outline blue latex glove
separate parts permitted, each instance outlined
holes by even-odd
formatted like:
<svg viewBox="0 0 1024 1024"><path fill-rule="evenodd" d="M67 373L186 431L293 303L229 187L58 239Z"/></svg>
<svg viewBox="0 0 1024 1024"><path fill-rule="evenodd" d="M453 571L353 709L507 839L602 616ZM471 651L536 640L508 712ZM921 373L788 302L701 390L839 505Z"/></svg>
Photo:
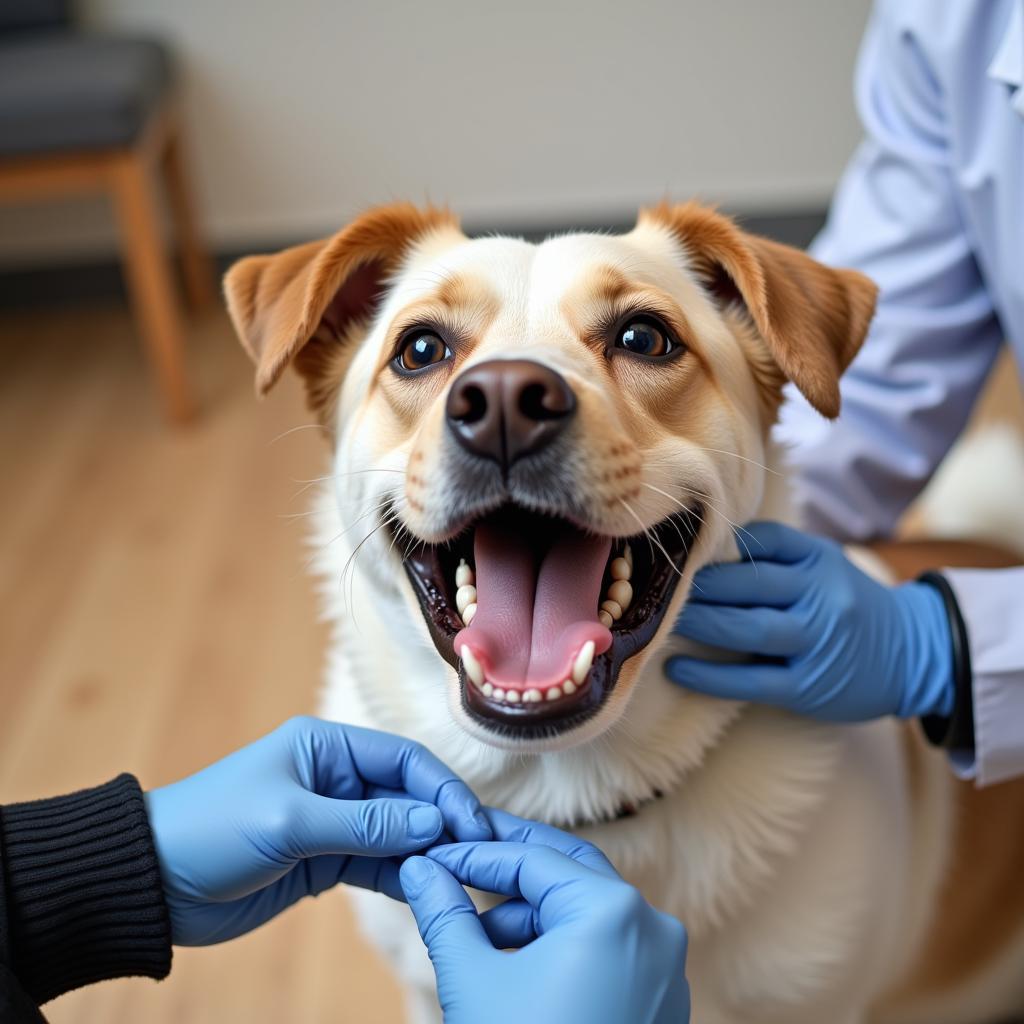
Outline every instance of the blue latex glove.
<svg viewBox="0 0 1024 1024"><path fill-rule="evenodd" d="M926 584L912 583L891 587L876 582L853 565L834 542L812 537L775 522L753 523L743 535L748 551L742 562L709 566L696 575L694 592L674 628L678 634L709 645L771 658L771 663L722 664L691 657L674 657L665 664L667 678L685 687L719 697L764 702L826 721L853 722L889 715L904 717L951 713L955 696L950 627L940 594Z"/></svg>
<svg viewBox="0 0 1024 1024"><path fill-rule="evenodd" d="M187 779L145 794L176 945L208 945L249 932L304 896L315 895L341 882L385 892L396 899L403 899L398 877L400 857L429 846L445 832L460 840L490 839L492 830L475 796L450 770L419 744L387 734L301 716Z"/></svg>
<svg viewBox="0 0 1024 1024"><path fill-rule="evenodd" d="M551 846L512 842L466 843L436 847L424 857L412 857L402 865L400 880L433 964L446 1024L563 1024L571 1021L604 1024L687 1024L691 1005L685 974L686 934L680 922L648 906L638 891L622 880L595 847L543 826L531 826L526 834ZM508 903L479 917L461 884L513 897ZM508 931L494 927L498 913L510 909L506 925L523 909L533 922L517 937L525 917ZM500 952L501 947L521 946L513 953Z"/></svg>

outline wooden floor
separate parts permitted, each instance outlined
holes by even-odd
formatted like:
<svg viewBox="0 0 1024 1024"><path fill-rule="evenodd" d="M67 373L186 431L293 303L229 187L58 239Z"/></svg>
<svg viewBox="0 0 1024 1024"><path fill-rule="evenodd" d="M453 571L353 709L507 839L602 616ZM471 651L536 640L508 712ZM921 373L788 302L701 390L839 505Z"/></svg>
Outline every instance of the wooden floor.
<svg viewBox="0 0 1024 1024"><path fill-rule="evenodd" d="M0 480L0 802L51 795L134 771L148 788L181 777L269 730L291 714L313 710L325 638L304 569L303 520L284 518L306 508L299 481L321 474L325 455L316 429L297 429L308 423L295 382L287 378L265 403L253 400L249 367L220 315L194 330L192 360L205 412L193 428L179 433L164 426L126 311L112 308L0 317ZM47 1008L54 1024L281 1022L354 1021L387 1024L401 1020L397 990L386 969L356 936L343 894L332 893L293 909L257 933L220 948L176 951L172 977L159 985L143 980L113 982L63 997ZM1019 409L1019 395L1006 376L988 403L994 411Z"/></svg>
<svg viewBox="0 0 1024 1024"><path fill-rule="evenodd" d="M283 518L306 507L296 481L321 474L324 454L317 430L285 431L308 423L296 385L290 380L262 404L253 399L249 366L220 315L194 329L192 361L205 411L194 427L174 433L163 422L126 312L115 308L0 318L0 480L0 802L51 795L101 781L129 769L149 788L189 773L269 730L290 715L314 710L324 639L304 565L303 520ZM248 937L218 948L175 951L173 973L163 984L138 979L107 983L63 997L46 1008L54 1024L281 1022L396 1022L402 1020L398 991L386 968L356 935L344 895L333 892L297 907Z"/></svg>

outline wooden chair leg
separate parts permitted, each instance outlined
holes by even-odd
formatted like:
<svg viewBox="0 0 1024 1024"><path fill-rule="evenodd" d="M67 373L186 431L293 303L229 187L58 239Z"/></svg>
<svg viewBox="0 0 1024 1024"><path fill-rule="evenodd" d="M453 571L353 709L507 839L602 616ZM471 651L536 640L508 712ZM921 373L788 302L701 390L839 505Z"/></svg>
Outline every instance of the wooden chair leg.
<svg viewBox="0 0 1024 1024"><path fill-rule="evenodd" d="M200 230L190 184L180 128L176 124L171 127L164 154L163 167L177 239L186 294L190 305L195 310L202 310L210 307L215 298L214 268Z"/></svg>
<svg viewBox="0 0 1024 1024"><path fill-rule="evenodd" d="M144 159L134 154L119 159L111 167L111 182L120 228L124 266L137 318L155 370L167 413L173 422L182 423L191 418L194 409L189 392L185 364L185 335L172 277L160 229L159 210L152 174Z"/></svg>

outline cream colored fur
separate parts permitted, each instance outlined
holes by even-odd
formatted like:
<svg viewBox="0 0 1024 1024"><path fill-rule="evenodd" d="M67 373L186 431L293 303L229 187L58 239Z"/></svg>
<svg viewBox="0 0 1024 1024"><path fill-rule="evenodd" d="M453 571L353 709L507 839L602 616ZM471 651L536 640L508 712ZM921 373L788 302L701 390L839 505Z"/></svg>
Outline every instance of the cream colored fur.
<svg viewBox="0 0 1024 1024"><path fill-rule="evenodd" d="M683 919L691 937L689 968L696 1024L852 1022L867 1020L865 1009L896 977L913 952L941 857L945 768L939 761L930 783L935 806L919 823L924 835L912 832L897 727L885 723L848 729L819 726L768 710L744 708L677 691L663 680L658 665L680 641L667 641L647 666L626 714L601 738L585 746L525 757L480 743L453 723L443 697L449 671L426 638L397 644L386 623L402 613L398 601L390 608L355 575L347 602L336 586L345 556L340 550L323 565L328 612L337 625L321 712L327 717L387 729L418 739L442 755L486 801L525 816L557 822L613 814L622 802L643 799L657 789L669 795L645 806L635 817L582 830L653 903ZM373 894L355 893L365 933L385 952L407 984L428 992L410 993L417 1016L430 1020L432 972L407 910ZM324 501L321 537L329 541L342 526Z"/></svg>
<svg viewBox="0 0 1024 1024"><path fill-rule="evenodd" d="M689 931L694 1024L859 1024L873 1019L870 1009L915 955L944 860L949 824L948 770L938 754L929 762L917 807L910 807L901 736L892 722L845 728L820 725L779 712L704 698L666 683L660 664L681 642L667 634L698 567L712 560L736 558L732 524L763 517L790 520L781 458L766 447L758 412L758 388L741 347L694 285L672 281L696 330L719 342L716 371L733 404L717 444L705 436L703 449L678 447L672 472L691 467L714 495L706 526L658 638L638 657L643 667L631 688L580 735L521 749L496 747L460 709L453 672L433 648L394 551L381 530L356 549L373 524L368 513L404 467L402 450L382 450L365 396L376 365L380 332L374 327L354 358L341 395L333 480L319 501L316 543L326 611L335 627L321 709L327 717L396 732L423 741L466 779L483 800L521 815L557 823L600 820L661 790L665 797L646 803L635 817L581 829L653 903L683 920ZM628 263L622 240L593 235L557 239L536 250L516 240L491 239L473 249L442 235L419 249L398 277L378 323L446 273L468 268L485 277L509 302L521 291L520 324L539 323L579 268L593 261ZM384 950L409 988L411 1009L418 1020L438 1018L432 972L406 907L360 892L356 897L365 932ZM643 226L627 238L633 254L646 253L655 276L659 259L678 269L679 251L665 233ZM1005 987L985 990L956 1020L985 1019L1007 997ZM542 344L518 345L516 353L565 365ZM641 514L651 523L673 509L651 496Z"/></svg>

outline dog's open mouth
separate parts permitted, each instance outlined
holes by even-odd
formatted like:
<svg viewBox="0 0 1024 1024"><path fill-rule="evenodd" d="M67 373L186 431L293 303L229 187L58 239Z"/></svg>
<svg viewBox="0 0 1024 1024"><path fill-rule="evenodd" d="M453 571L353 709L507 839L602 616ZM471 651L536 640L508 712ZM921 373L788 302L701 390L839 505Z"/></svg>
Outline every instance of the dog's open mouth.
<svg viewBox="0 0 1024 1024"><path fill-rule="evenodd" d="M417 543L403 560L437 650L459 673L463 706L485 728L510 736L526 738L552 735L577 725L597 711L614 689L622 664L649 644L663 618L699 530L701 509L684 510L634 538L612 538L587 532L566 519L535 513L509 503L479 519L444 544Z"/></svg>

